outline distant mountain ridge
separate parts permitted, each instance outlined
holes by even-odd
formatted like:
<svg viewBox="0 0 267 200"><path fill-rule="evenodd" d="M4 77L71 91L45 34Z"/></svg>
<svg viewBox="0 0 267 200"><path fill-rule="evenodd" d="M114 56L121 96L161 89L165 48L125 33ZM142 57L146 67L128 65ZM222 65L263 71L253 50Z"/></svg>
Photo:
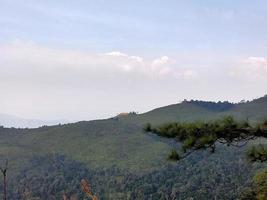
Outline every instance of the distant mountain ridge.
<svg viewBox="0 0 267 200"><path fill-rule="evenodd" d="M5 114L0 113L0 126L8 127L11 128L11 127L18 128L38 128L38 127L46 125L47 126L55 125L61 123L68 123L68 121L64 120L46 120L30 119L26 119L11 115Z"/></svg>
<svg viewBox="0 0 267 200"><path fill-rule="evenodd" d="M231 103L226 101L222 102L212 102L206 101L192 100L188 101L186 100L180 103L157 108L148 112L136 115L121 116L119 119L124 122L141 124L148 123L160 124L168 122L187 121L207 120L211 120L217 118L227 115L231 115L239 120L248 120L252 122L263 120L267 119L267 95L250 101L242 101L238 103Z"/></svg>
<svg viewBox="0 0 267 200"><path fill-rule="evenodd" d="M229 101L220 102L222 101L217 102L205 101L196 100L193 100L189 101L189 103L202 107L209 110L216 111L220 112L229 110L235 106L235 104L233 103L227 102Z"/></svg>
<svg viewBox="0 0 267 200"><path fill-rule="evenodd" d="M184 100L183 102L162 107L154 109L150 111L140 114L135 113L137 112L121 113L112 119L116 119L127 122L141 124L149 122L149 121L158 124L166 122L179 121L206 120L223 115L232 115L240 119L248 119L253 121L262 120L267 118L267 95L250 101L244 100L238 103L234 103L226 101L212 102L214 101L192 100ZM5 114L0 113L0 126L8 127L21 128L37 128L43 126L51 126L59 124L71 123L67 120L49 120L27 119L22 118L11 115Z"/></svg>

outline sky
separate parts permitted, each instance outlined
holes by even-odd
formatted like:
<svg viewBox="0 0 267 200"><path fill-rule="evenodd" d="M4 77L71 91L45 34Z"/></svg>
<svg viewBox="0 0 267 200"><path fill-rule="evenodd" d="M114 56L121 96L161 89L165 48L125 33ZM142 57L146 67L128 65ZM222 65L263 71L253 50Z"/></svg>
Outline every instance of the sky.
<svg viewBox="0 0 267 200"><path fill-rule="evenodd" d="M138 0L134 1L126 0L115 0L111 1L97 0L23 0L0 0L0 113L14 115L23 118L47 120L56 120L61 119L74 121L95 119L111 117L123 112L136 111L140 113L145 112L157 107L180 102L185 99L195 99L215 101L224 100L235 102L245 99L250 100L267 94L267 0L225 0L221 1L207 0Z"/></svg>

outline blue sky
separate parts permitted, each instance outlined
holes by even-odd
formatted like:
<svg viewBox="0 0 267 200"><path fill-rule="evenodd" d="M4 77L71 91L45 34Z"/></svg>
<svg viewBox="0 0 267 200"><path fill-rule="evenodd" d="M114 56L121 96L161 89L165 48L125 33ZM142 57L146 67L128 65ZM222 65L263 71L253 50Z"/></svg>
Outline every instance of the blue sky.
<svg viewBox="0 0 267 200"><path fill-rule="evenodd" d="M94 51L109 51L114 49L120 49L132 53L155 54L180 52L217 51L221 53L241 53L245 54L257 52L261 52L267 48L262 46L262 43L266 41L267 28L266 23L267 13L267 6L265 1L251 1L247 0L225 1L160 1L91 1L7 1L1 1L1 28L1 41L3 42L17 38L24 40L32 40L42 44L63 47L79 48L88 49Z"/></svg>
<svg viewBox="0 0 267 200"><path fill-rule="evenodd" d="M109 1L98 0L56 1L48 0L44 1L0 0L0 83L0 91L4 102L0 107L0 112L17 115L26 118L54 119L63 118L74 120L99 118L111 116L121 112L133 110L143 112L155 107L177 102L185 98L238 101L242 99L250 99L261 96L267 93L266 83L267 67L267 2L262 0L235 0L213 1L215 0L173 1L146 0L138 1L119 0Z"/></svg>

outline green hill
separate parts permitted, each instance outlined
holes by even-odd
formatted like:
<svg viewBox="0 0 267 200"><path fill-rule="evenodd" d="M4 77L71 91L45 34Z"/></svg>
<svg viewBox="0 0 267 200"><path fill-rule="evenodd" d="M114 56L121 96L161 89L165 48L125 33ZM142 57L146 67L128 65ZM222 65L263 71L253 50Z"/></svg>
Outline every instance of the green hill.
<svg viewBox="0 0 267 200"><path fill-rule="evenodd" d="M52 198L39 193L39 188L33 188L35 178L42 180L50 169L48 165L43 163L39 158L51 160L51 155L60 155L67 159L51 161L51 165L58 162L62 165L63 175L58 176L58 168L53 168L54 175L41 183L45 186L50 185L49 181L59 181L60 185L54 185L54 197L59 197L63 190L71 191L78 188L77 181L81 175L77 175L77 171L87 171L83 174L93 174L94 186L101 197L105 199L128 199L124 195L128 195L130 199L148 199L149 195L162 200L164 195L171 197L176 189L183 199L192 196L199 196L203 199L214 197L215 193L221 194L226 193L233 193L231 197L235 197L242 188L247 185L256 168L261 166L250 166L242 156L243 149L222 149L210 157L206 158L201 154L190 157L180 165L174 164L166 159L169 152L176 145L170 140L161 138L142 132L143 124L150 123L157 125L168 122L183 121L210 120L226 115L232 115L239 119L248 119L253 122L267 118L267 96L249 102L236 104L224 102L220 103L197 101L188 101L160 108L141 114L131 113L127 115L121 115L110 119L76 123L31 129L0 128L0 158L9 157L9 164L10 184L14 186L9 188L10 195L14 195L14 188L18 190L16 182L25 181L34 195L42 199ZM211 184L218 184L218 188L210 189ZM240 177L241 170L245 172L244 177ZM196 184L205 180L205 184ZM32 163L39 163L38 168ZM113 197L105 196L112 193ZM159 177L155 181L153 176ZM210 176L207 180L204 176ZM162 183L160 179L166 180ZM187 184L186 187L180 183ZM28 177L29 172L32 176Z"/></svg>
<svg viewBox="0 0 267 200"><path fill-rule="evenodd" d="M150 136L143 133L141 129L137 126L127 124L123 124L114 120L98 120L100 121L82 122L72 124L34 129L16 130L18 129L2 129L0 136L0 148L1 156L5 156L7 154L11 161L19 161L19 163L15 166L23 164L18 160L26 159L34 155L44 155L48 153L58 153L67 155L73 159L86 164L88 163L95 168L98 167L109 167L115 165L121 168L131 170L151 170L151 166L158 166L162 164L164 158L168 152L169 146L163 142L157 141Z"/></svg>
<svg viewBox="0 0 267 200"><path fill-rule="evenodd" d="M265 120L267 117L266 115L267 111L267 95L264 95L266 96L254 100L250 102L242 103L238 104L232 108L232 109L225 113L222 114L225 114L232 115L237 118L240 119L247 119L250 121L255 122Z"/></svg>
<svg viewBox="0 0 267 200"><path fill-rule="evenodd" d="M217 113L213 111L209 110L193 104L189 102L182 102L184 103L170 105L165 107L158 108L143 114L136 115L132 114L125 116L119 117L119 121L121 121L125 123L130 123L142 125L146 123L152 123L156 125L169 122L182 121L191 121L205 119L212 119Z"/></svg>
<svg viewBox="0 0 267 200"><path fill-rule="evenodd" d="M201 120L210 120L224 116L230 115L240 120L247 120L254 122L264 120L267 116L267 95L249 102L241 103L236 104L227 102L218 102L192 101L185 101L181 103L171 105L155 109L146 113L140 114L138 115L134 114L130 114L126 116L118 117L120 121L128 123L140 124L151 123L155 125L171 122L178 122L176 121L185 122L189 122Z"/></svg>

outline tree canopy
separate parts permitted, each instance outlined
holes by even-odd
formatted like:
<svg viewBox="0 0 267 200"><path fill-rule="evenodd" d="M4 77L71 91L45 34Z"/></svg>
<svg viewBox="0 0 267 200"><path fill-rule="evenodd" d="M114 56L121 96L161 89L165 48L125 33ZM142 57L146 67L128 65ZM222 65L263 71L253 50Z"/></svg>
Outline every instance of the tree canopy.
<svg viewBox="0 0 267 200"><path fill-rule="evenodd" d="M249 141L254 140L258 138L267 138L267 121L260 124L254 125L249 124L248 121L244 121L240 122L236 121L233 117L227 116L222 119L206 122L182 123L170 123L157 127L153 127L149 124L146 125L144 129L145 131L154 133L160 136L170 138L174 138L178 142L182 144L180 152L176 154L174 151L171 152L170 159L178 160L186 157L195 151L200 150L208 150L212 153L216 150L216 145L220 143L228 146L232 146L241 147L246 145ZM262 145L256 147L252 147L248 153L248 156L251 161L259 161L263 162L267 161L267 151L266 146Z"/></svg>
<svg viewBox="0 0 267 200"><path fill-rule="evenodd" d="M179 153L174 149L170 152L169 159L172 160L179 160L184 158L196 151L203 150L209 150L212 154L216 149L216 145L220 143L229 146L241 147L246 145L249 141L261 138L267 139L267 120L262 123L254 125L249 124L248 121L237 122L233 117L229 116L222 119L208 122L182 123L170 123L157 127L153 127L148 123L144 128L145 131L154 133L162 137L172 138L181 143L181 148ZM266 168L263 172L257 173L253 179L253 183L252 187L245 191L241 197L241 199L259 200L263 200L267 199L267 171ZM250 147L247 152L247 158L252 162L267 162L267 147L266 143Z"/></svg>

